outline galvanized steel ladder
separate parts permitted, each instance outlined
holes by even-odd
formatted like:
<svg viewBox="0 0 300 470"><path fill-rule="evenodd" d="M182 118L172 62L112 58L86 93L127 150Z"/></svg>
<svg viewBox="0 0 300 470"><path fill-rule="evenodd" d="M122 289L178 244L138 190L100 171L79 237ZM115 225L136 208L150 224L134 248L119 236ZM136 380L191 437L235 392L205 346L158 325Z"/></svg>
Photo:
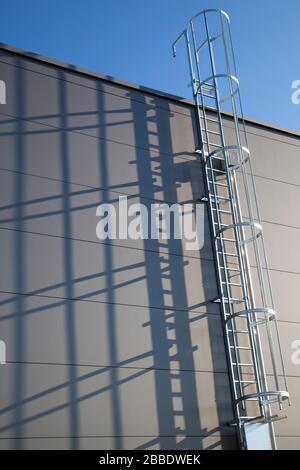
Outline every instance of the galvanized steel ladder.
<svg viewBox="0 0 300 470"><path fill-rule="evenodd" d="M274 413L274 404L282 410L282 402L289 398L268 266L252 169L242 108L228 14L221 10L210 9L199 13L190 20L187 27L172 45L175 57L178 41L185 40L196 108L197 123L201 142L196 150L202 161L206 193L201 201L207 203L212 232L218 283L219 297L215 300L221 307L226 349L234 407L234 423L229 423L237 427L239 442L242 449L262 448L267 449L276 449L273 422L284 417ZM207 78L201 79L204 71Z"/></svg>

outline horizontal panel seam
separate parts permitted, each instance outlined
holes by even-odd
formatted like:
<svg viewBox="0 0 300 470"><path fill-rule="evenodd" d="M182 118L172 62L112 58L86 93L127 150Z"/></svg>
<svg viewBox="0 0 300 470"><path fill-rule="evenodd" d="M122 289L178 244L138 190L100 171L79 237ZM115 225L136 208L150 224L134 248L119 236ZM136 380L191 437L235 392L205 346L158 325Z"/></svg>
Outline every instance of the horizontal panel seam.
<svg viewBox="0 0 300 470"><path fill-rule="evenodd" d="M140 434L136 435L81 435L75 436L71 435L61 436L23 436L19 438L17 437L0 437L0 440L16 440L20 439L24 440L39 439L68 439L72 438L85 439L94 439L92 438L103 439L120 437L127 438L137 438L141 437L150 438L155 438L180 437L180 436L190 438L203 438L210 439L210 438L214 439L227 438L236 440L234 432L232 435L228 434L221 434L217 433L209 434L189 434L180 433L172 435L158 435L160 434L152 435L144 435ZM226 428L227 424L220 424L218 428Z"/></svg>
<svg viewBox="0 0 300 470"><path fill-rule="evenodd" d="M89 188L94 189L101 191L105 191L114 193L122 195L127 195L133 197L140 197L141 199L157 201L166 202L171 204L175 202L179 204L183 204L190 201L179 202L178 200L173 201L169 201L165 199L162 200L145 196L138 194L128 193L104 187L91 185L84 183L79 182L75 182L71 180L66 180L49 176L26 172L8 168L0 167L0 171L13 173L20 174L27 176L53 181L76 186ZM300 188L300 183L299 185L292 183L264 176L253 174L253 177L282 184L293 187ZM194 164L199 164L202 170L202 165L201 161L197 160L191 160L185 159L183 160L191 162ZM181 158L180 156L175 158ZM270 221L266 222L274 223ZM300 228L299 226L294 228ZM163 190L163 186L161 189Z"/></svg>
<svg viewBox="0 0 300 470"><path fill-rule="evenodd" d="M151 144L147 147L138 146L124 142L119 141L112 139L97 136L73 129L69 129L68 127L64 128L50 124L24 117L18 117L5 113L0 113L0 116L10 117L12 121L5 124L12 124L14 121L19 120L37 125L43 126L48 128L66 132L76 135L83 135L87 137L95 139L100 141L109 142L148 152L152 152L158 155L164 155L168 157L176 158L183 161L196 161L196 151L195 154L195 160L175 155L177 154L169 153L165 152L151 146ZM0 130L2 124L0 120ZM0 137L4 135L0 133ZM186 153L190 153L187 150Z"/></svg>
<svg viewBox="0 0 300 470"><path fill-rule="evenodd" d="M152 366L146 367L114 365L93 364L85 363L65 363L57 362L23 361L17 361L7 360L6 364L40 365L72 367L86 367L98 369L107 369L105 370L114 369L127 369L132 370L155 371L162 371L171 373L174 372L190 372L195 373L216 374L220 374L228 376L228 372L226 368L223 370L206 370L198 369L170 368L158 367Z"/></svg>
<svg viewBox="0 0 300 470"><path fill-rule="evenodd" d="M162 203L172 204L176 203L177 204L182 205L195 202L195 200L187 200L181 202L177 200L172 201L165 199L161 199L149 197L143 195L139 193L131 193L123 192L112 189L104 187L88 185L83 183L75 182L69 180L65 180L57 178L45 176L27 172L0 167L0 171L18 174L35 178L39 179L43 179L71 186L76 186L84 188L93 189L100 192L104 192L116 194L122 196L128 196L128 199L137 198L144 200ZM161 191L165 190L162 186ZM72 194L69 195L72 196Z"/></svg>
<svg viewBox="0 0 300 470"><path fill-rule="evenodd" d="M0 230L5 231L10 231L30 234L39 236L44 237L77 241L83 243L96 245L99 244L106 246L114 247L145 252L158 253L165 254L167 253L171 256L179 257L184 259L185 258L206 262L214 264L214 259L212 258L198 257L189 255L184 253L182 254L178 254L174 252L162 251L151 250L147 248L140 248L103 242L66 237L52 234L23 230L12 228L4 227L0 227ZM274 272L278 272L296 275L300 275L300 272L291 271L283 270L284 269L269 268L269 271ZM256 269L256 266L251 265L250 268ZM265 266L261 269L265 270Z"/></svg>
<svg viewBox="0 0 300 470"><path fill-rule="evenodd" d="M43 294L25 293L16 292L12 291L8 291L0 290L0 294L10 294L18 296L23 296L40 298L71 301L75 303L80 302L99 303L105 305L114 305L126 307L133 307L138 309L153 310L166 310L182 312L187 313L195 313L203 315L209 320L210 316L220 317L220 312L209 312L201 311L190 309L180 309L167 306L160 307L141 305L122 303L113 302L111 303L104 301L93 300L76 298L69 298L53 296ZM278 323L282 323L300 325L300 322L295 321L291 320L283 320L279 318L277 320ZM4 321L2 317L10 316L11 315L0 314L0 321Z"/></svg>
<svg viewBox="0 0 300 470"><path fill-rule="evenodd" d="M187 258L197 260L199 260L210 263L214 263L213 257L211 258L199 257L186 254L182 253L182 254L170 251L166 248L161 251L156 250L152 250L148 248L131 247L131 246L115 244L98 240L96 241L71 237L67 237L59 235L39 232L19 229L7 227L0 227L0 230L4 231L8 231L22 233L26 233L31 235L35 235L39 236L65 240L75 241L88 244L96 245L109 246L112 248L119 248L133 250L143 252L147 252L160 254L166 254L180 258Z"/></svg>
<svg viewBox="0 0 300 470"><path fill-rule="evenodd" d="M300 188L300 184L293 183L288 181L281 180L274 178L273 178L266 176L261 175L254 173L253 172L253 176L256 178L257 178L261 179L278 183L294 187L299 188Z"/></svg>
<svg viewBox="0 0 300 470"><path fill-rule="evenodd" d="M7 360L6 365L10 364L12 365L16 364L31 365L59 366L68 367L85 367L89 368L105 370L116 369L139 370L148 371L161 371L170 373L175 372L188 372L200 374L222 375L228 377L229 377L228 368L211 370L195 369L173 368L167 368L151 366L147 367L130 366L114 365L92 364L86 363L69 363L51 362L29 361L13 361ZM300 375L286 374L286 378L291 378L300 379ZM244 372L244 376L251 376L254 374L249 372ZM272 378L274 374L266 372L266 376ZM281 378L283 377L282 373L277 375ZM224 353L224 359L225 357L225 351Z"/></svg>
<svg viewBox="0 0 300 470"><path fill-rule="evenodd" d="M281 323L285 323L290 324L300 325L300 321L286 320L281 319L277 318L277 322Z"/></svg>
<svg viewBox="0 0 300 470"><path fill-rule="evenodd" d="M207 316L212 315L216 316L221 314L218 312L209 313L198 310L186 308L187 309L163 305L162 307L150 305L152 306L134 304L130 304L118 302L110 302L97 300L87 299L82 299L79 297L71 298L54 296L43 294L41 294L11 291L4 290L0 290L0 294L10 294L18 296L24 296L51 299L67 301L76 302L86 302L98 304L111 305L115 305L140 308L158 310L163 310L180 312L189 313L194 313L203 315ZM0 322L2 319L1 317L12 316L10 315L3 315L3 313L0 317Z"/></svg>

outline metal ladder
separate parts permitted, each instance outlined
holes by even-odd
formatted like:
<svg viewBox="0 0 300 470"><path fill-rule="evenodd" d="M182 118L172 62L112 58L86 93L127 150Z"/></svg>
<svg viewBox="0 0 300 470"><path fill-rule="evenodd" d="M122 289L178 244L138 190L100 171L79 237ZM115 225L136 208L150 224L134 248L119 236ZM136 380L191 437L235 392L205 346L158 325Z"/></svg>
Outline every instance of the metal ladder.
<svg viewBox="0 0 300 470"><path fill-rule="evenodd" d="M195 151L199 154L202 164L206 191L201 201L207 203L210 221L218 283L219 297L215 300L221 307L225 344L233 401L234 420L231 424L236 426L240 447L244 449L261 448L276 449L273 422L284 417L274 412L274 404L282 410L282 402L289 398L269 272L258 205L244 120L228 15L223 10L209 9L196 14L173 44L173 54L176 55L176 47L179 41L185 40L195 103L197 124L200 138L200 145ZM265 363L272 383L268 384ZM209 78L202 79L203 69Z"/></svg>

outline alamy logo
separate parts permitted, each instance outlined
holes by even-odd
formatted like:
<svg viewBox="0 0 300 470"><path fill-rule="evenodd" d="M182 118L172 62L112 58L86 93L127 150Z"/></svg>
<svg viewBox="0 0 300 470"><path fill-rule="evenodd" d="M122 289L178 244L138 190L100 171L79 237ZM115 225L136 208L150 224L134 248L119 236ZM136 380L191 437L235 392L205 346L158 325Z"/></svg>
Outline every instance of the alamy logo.
<svg viewBox="0 0 300 470"><path fill-rule="evenodd" d="M295 351L292 353L291 360L294 365L299 365L300 363L300 340L294 340L292 343L291 348Z"/></svg>
<svg viewBox="0 0 300 470"><path fill-rule="evenodd" d="M295 90L292 94L291 98L292 102L292 103L297 105L300 104L300 80L296 80L292 82L291 88Z"/></svg>
<svg viewBox="0 0 300 470"><path fill-rule="evenodd" d="M6 345L4 341L2 340L0 340L0 364L6 364Z"/></svg>
<svg viewBox="0 0 300 470"><path fill-rule="evenodd" d="M6 104L6 83L2 80L0 80L0 104Z"/></svg>
<svg viewBox="0 0 300 470"><path fill-rule="evenodd" d="M175 203L171 205L164 203L156 203L150 204L150 208L145 205L140 203L128 204L128 200L127 196L120 196L118 201L117 208L112 204L108 203L101 204L97 207L96 214L101 220L97 223L96 230L96 234L99 240L116 239L130 239L134 240L143 239L171 240L182 239L186 250L200 250L204 244L204 204L179 204Z"/></svg>

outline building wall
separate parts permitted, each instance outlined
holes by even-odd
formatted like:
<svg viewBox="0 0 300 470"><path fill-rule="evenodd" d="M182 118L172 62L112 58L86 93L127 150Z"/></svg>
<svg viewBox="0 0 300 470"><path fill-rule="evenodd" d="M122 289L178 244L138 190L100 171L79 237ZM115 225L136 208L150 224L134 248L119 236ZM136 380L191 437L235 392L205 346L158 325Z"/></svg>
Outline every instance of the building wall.
<svg viewBox="0 0 300 470"><path fill-rule="evenodd" d="M103 79L13 53L3 48L0 52L0 79L6 82L7 100L0 108L0 238L2 269L0 284L0 337L7 345L7 364L0 367L0 448L60 448L223 449L236 448L234 429L226 424L233 419L219 308L214 302L217 290L207 213L204 217L205 244L200 251L188 251L179 239L161 243L157 240L118 240L101 243L96 237L96 207L103 202L117 203L119 195L128 195L131 202L141 202L149 207L152 202L183 203L199 199L204 192L201 168L194 151L197 141L193 108L188 103ZM300 365L293 365L291 343L300 337L298 312L300 223L297 199L300 189L300 137L249 123L248 130L279 318L293 407L288 410L288 419L276 424L279 448L300 447L299 411ZM228 135L232 125L228 120Z"/></svg>

